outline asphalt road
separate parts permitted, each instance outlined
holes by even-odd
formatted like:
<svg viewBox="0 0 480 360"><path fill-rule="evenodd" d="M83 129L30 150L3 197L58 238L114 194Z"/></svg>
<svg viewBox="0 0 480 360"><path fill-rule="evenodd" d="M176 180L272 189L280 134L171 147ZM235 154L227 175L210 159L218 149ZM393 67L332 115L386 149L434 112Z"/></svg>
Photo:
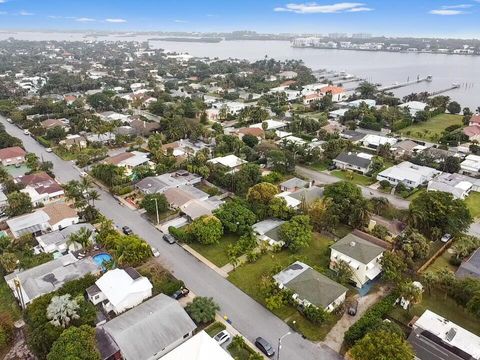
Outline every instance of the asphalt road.
<svg viewBox="0 0 480 360"><path fill-rule="evenodd" d="M232 321L232 325L252 342L259 336L265 337L276 348L278 339L290 330L286 324L232 284L178 246L168 244L161 239L162 234L138 213L121 205L108 193L98 188L101 196L100 200L96 201L96 207L106 216L114 221L117 226L128 226L137 234L159 250L161 263L180 279L197 295L213 297L221 308L220 313L227 316ZM337 360L343 358L324 344L316 344L304 339L296 332L282 339L281 359L290 360L298 359L303 360ZM25 136L22 130L7 122L5 118L0 117L0 121L4 124L8 133L21 139L27 151L35 153L40 157L53 163L55 176L63 183L71 180L80 178L79 171L72 162L62 160L53 153L47 153L44 148L29 136Z"/></svg>
<svg viewBox="0 0 480 360"><path fill-rule="evenodd" d="M342 180L335 176L322 172L303 167L296 166L296 172L301 175L316 181L316 184L331 184ZM363 196L367 198L378 197L383 197L388 199L393 206L402 209L408 209L409 205L409 201L399 198L390 194L387 194L383 192L363 186L358 185L362 191Z"/></svg>

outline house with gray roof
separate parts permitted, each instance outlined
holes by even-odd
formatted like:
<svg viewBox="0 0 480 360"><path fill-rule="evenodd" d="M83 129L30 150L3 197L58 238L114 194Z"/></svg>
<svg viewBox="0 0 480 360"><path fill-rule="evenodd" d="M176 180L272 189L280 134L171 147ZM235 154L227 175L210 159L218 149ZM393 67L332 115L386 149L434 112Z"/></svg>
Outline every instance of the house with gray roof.
<svg viewBox="0 0 480 360"><path fill-rule="evenodd" d="M331 312L345 301L346 295L348 289L344 286L339 284L322 274L313 269L309 266L299 261L297 261L273 277L280 289L286 288L294 293L292 297L300 306L307 307L312 305L327 311Z"/></svg>
<svg viewBox="0 0 480 360"><path fill-rule="evenodd" d="M285 221L279 219L275 219L267 219L256 223L252 227L259 240L267 242L268 244L272 246L276 245L283 246L284 242L280 238L280 227Z"/></svg>
<svg viewBox="0 0 480 360"><path fill-rule="evenodd" d="M108 339L114 343L107 347L114 349L116 346L124 360L143 360L158 359L190 338L196 327L196 325L177 301L161 293L117 317L109 321L102 327Z"/></svg>
<svg viewBox="0 0 480 360"><path fill-rule="evenodd" d="M466 278L464 277L480 278L480 248L471 254L469 258L462 262L462 263L458 269L455 274L457 278Z"/></svg>
<svg viewBox="0 0 480 360"><path fill-rule="evenodd" d="M372 160L373 155L363 153L347 152L343 152L336 157L333 161L337 169L345 170L349 170L361 173L361 174L365 174L370 171L370 167Z"/></svg>
<svg viewBox="0 0 480 360"><path fill-rule="evenodd" d="M297 190L302 189L308 186L309 182L302 179L296 178L298 177L294 177L292 178L287 180L279 184L281 191L287 191L292 192Z"/></svg>
<svg viewBox="0 0 480 360"><path fill-rule="evenodd" d="M138 182L135 187L143 193L146 194L163 193L167 190L171 188L177 188L184 185L194 185L198 183L202 180L201 176L189 172L185 170L178 170L178 171L157 176L153 177L147 177Z"/></svg>
<svg viewBox="0 0 480 360"><path fill-rule="evenodd" d="M384 252L388 247L387 243L375 237L357 230L354 231L338 241L331 246L330 267L334 272L338 262L342 261L349 265L353 272L352 281L359 289L366 283L374 279L381 273L382 269L380 261Z"/></svg>
<svg viewBox="0 0 480 360"><path fill-rule="evenodd" d="M15 272L5 276L5 280L22 307L24 308L36 298L43 295L56 291L67 282L73 280L78 279L88 274L95 274L100 272L100 268L90 256L82 259L77 259L72 253L66 255L29 269L23 271Z"/></svg>
<svg viewBox="0 0 480 360"><path fill-rule="evenodd" d="M287 205L295 209L299 209L302 203L306 205L311 205L315 201L319 199L323 196L323 188L316 186L312 186L308 188L302 188L292 192L285 191L275 196L285 199Z"/></svg>
<svg viewBox="0 0 480 360"><path fill-rule="evenodd" d="M68 251L74 251L82 249L80 244L73 244L67 245L71 234L75 233L79 231L83 228L92 231L92 240L93 238L93 234L95 231L95 227L89 223L83 223L79 224L75 224L61 230L56 231L48 233L35 237L42 251L46 253L53 253L55 252L64 253Z"/></svg>
<svg viewBox="0 0 480 360"><path fill-rule="evenodd" d="M480 191L480 180L472 177L455 173L452 174L448 173L443 173L435 178L429 181L427 189L429 191L437 191L446 192L452 194L455 198L460 199L464 199L468 196L471 191Z"/></svg>

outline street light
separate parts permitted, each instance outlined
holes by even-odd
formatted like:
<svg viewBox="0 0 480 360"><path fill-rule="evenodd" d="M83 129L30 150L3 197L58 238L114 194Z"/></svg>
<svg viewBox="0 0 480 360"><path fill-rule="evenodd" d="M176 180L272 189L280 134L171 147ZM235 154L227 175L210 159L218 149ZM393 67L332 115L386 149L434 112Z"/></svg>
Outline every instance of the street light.
<svg viewBox="0 0 480 360"><path fill-rule="evenodd" d="M156 213L157 223L157 227L159 224L159 216L158 203L157 198L154 198L156 207Z"/></svg>
<svg viewBox="0 0 480 360"><path fill-rule="evenodd" d="M292 334L289 330L288 332L279 338L278 341L277 358L277 360L279 360L280 357L281 343L284 337L285 338L287 336Z"/></svg>

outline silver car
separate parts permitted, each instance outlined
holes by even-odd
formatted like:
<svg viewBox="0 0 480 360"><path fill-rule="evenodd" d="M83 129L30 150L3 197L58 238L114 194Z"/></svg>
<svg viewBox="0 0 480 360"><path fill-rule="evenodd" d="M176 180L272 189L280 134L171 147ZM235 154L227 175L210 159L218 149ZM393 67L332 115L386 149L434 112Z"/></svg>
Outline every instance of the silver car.
<svg viewBox="0 0 480 360"><path fill-rule="evenodd" d="M231 336L225 329L214 336L214 340L220 345L221 345L225 343L231 339Z"/></svg>

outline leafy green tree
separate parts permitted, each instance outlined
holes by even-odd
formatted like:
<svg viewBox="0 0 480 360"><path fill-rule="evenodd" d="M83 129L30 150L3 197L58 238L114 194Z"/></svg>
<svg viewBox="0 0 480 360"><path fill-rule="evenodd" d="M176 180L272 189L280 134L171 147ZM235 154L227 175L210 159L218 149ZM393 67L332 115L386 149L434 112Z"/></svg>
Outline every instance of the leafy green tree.
<svg viewBox="0 0 480 360"><path fill-rule="evenodd" d="M363 196L359 187L347 181L342 181L333 184L327 185L324 192L324 199L331 199L331 202L328 208L328 210L332 216L338 217L339 221L354 227L362 227L368 222L369 216L368 202Z"/></svg>
<svg viewBox="0 0 480 360"><path fill-rule="evenodd" d="M385 240L390 234L389 229L384 226L380 224L376 224L372 230L371 232L372 234L373 235L381 239Z"/></svg>
<svg viewBox="0 0 480 360"><path fill-rule="evenodd" d="M412 282L408 281L400 284L398 288L399 294L402 297L406 300L411 302L413 304L419 303L421 301L422 297L422 290Z"/></svg>
<svg viewBox="0 0 480 360"><path fill-rule="evenodd" d="M461 236L458 236L455 242L452 247L457 259L463 259L469 256L475 250L480 247L480 238L472 236L462 234Z"/></svg>
<svg viewBox="0 0 480 360"><path fill-rule="evenodd" d="M287 205L286 199L279 197L275 197L270 200L268 207L268 216L284 220L288 220L296 213L295 209Z"/></svg>
<svg viewBox="0 0 480 360"><path fill-rule="evenodd" d="M414 229L408 228L394 240L397 245L404 253L408 257L413 260L421 259L425 259L428 255L430 248L430 242L420 233Z"/></svg>
<svg viewBox="0 0 480 360"><path fill-rule="evenodd" d="M402 253L399 252L385 251L381 259L381 263L383 272L383 278L388 281L397 284L401 282L404 278L405 274L407 270L407 264Z"/></svg>
<svg viewBox="0 0 480 360"><path fill-rule="evenodd" d="M152 216L156 215L157 211L157 205L158 207L158 213L166 212L169 208L169 204L164 194L157 193L155 194L149 194L144 197L140 203L140 207L146 210L147 214Z"/></svg>
<svg viewBox="0 0 480 360"><path fill-rule="evenodd" d="M238 201L233 200L225 203L218 209L214 211L214 215L219 219L226 230L233 233L243 234L247 232L256 221L256 216L251 210L244 206Z"/></svg>
<svg viewBox="0 0 480 360"><path fill-rule="evenodd" d="M413 350L409 344L404 338L403 336L393 332L389 332L384 330L368 333L365 337L357 342L352 348L349 353L354 360L363 360L367 359L372 360L385 360L389 359L402 360L412 360L415 358Z"/></svg>
<svg viewBox="0 0 480 360"><path fill-rule="evenodd" d="M339 224L339 219L333 211L329 211L332 204L332 199L326 198L322 200L320 199L313 202L308 210L308 215L309 215L314 229L319 232L324 231L331 231Z"/></svg>
<svg viewBox="0 0 480 360"><path fill-rule="evenodd" d="M258 138L256 136L248 134L246 134L242 137L242 141L248 146L252 148L256 146L259 142Z"/></svg>
<svg viewBox="0 0 480 360"><path fill-rule="evenodd" d="M450 173L455 173L460 171L461 167L460 165L461 161L458 157L453 156L449 156L441 163L440 170L442 171Z"/></svg>
<svg viewBox="0 0 480 360"><path fill-rule="evenodd" d="M193 301L186 306L185 309L187 312L197 324L206 324L214 320L216 312L220 310L220 307L214 302L213 298L209 297L198 297L198 296L193 299Z"/></svg>
<svg viewBox="0 0 480 360"><path fill-rule="evenodd" d="M253 186L248 190L247 195L247 199L253 206L258 205L263 205L267 206L274 197L278 192L278 190L276 186L270 183L263 182Z"/></svg>
<svg viewBox="0 0 480 360"><path fill-rule="evenodd" d="M95 333L95 329L86 325L83 325L79 327L71 327L64 331L54 343L50 352L47 357L47 360L63 360L67 359L86 360L101 360L100 354L96 346Z"/></svg>
<svg viewBox="0 0 480 360"><path fill-rule="evenodd" d="M306 318L315 324L321 324L326 321L328 317L328 313L324 310L313 305L309 305L303 309L303 312Z"/></svg>
<svg viewBox="0 0 480 360"><path fill-rule="evenodd" d="M337 260L339 261L336 261L333 267L333 271L335 271L336 275L335 277L337 282L345 285L349 284L352 280L354 276L354 273L352 269L349 264L342 260Z"/></svg>
<svg viewBox="0 0 480 360"><path fill-rule="evenodd" d="M116 232L116 233L109 234L104 242L107 248L111 249L118 264L134 266L141 264L152 255L151 249L148 243L136 235L123 235Z"/></svg>
<svg viewBox="0 0 480 360"><path fill-rule="evenodd" d="M425 236L435 240L447 233L455 235L468 229L472 222L472 218L468 209L464 201L460 199L455 199L452 194L443 192L424 192L410 203L408 221L409 225L417 229Z"/></svg>
<svg viewBox="0 0 480 360"><path fill-rule="evenodd" d="M206 245L218 243L223 234L223 227L221 222L218 218L214 216L204 215L194 220L191 225L189 225L188 231L194 239L202 244Z"/></svg>
<svg viewBox="0 0 480 360"><path fill-rule="evenodd" d="M3 252L0 256L0 264L4 270L8 273L12 272L17 268L19 260L15 254L10 252Z"/></svg>
<svg viewBox="0 0 480 360"><path fill-rule="evenodd" d="M15 192L8 194L7 199L8 205L6 209L7 215L11 217L22 215L31 212L33 208L30 197L28 194L21 192Z"/></svg>
<svg viewBox="0 0 480 360"><path fill-rule="evenodd" d="M34 153L27 153L25 157L25 162L27 166L30 170L35 171L39 169L40 163L38 156Z"/></svg>
<svg viewBox="0 0 480 360"><path fill-rule="evenodd" d="M452 114L459 114L461 111L461 107L459 103L455 101L453 101L449 103L447 107L448 112Z"/></svg>
<svg viewBox="0 0 480 360"><path fill-rule="evenodd" d="M310 218L306 215L296 215L289 221L281 225L280 230L280 239L285 242L285 246L292 251L295 252L302 248L306 247L310 244L312 236L312 227L310 223Z"/></svg>
<svg viewBox="0 0 480 360"><path fill-rule="evenodd" d="M366 99L374 99L377 92L377 87L373 84L366 81L362 81L359 85L356 90L360 95L361 98Z"/></svg>

